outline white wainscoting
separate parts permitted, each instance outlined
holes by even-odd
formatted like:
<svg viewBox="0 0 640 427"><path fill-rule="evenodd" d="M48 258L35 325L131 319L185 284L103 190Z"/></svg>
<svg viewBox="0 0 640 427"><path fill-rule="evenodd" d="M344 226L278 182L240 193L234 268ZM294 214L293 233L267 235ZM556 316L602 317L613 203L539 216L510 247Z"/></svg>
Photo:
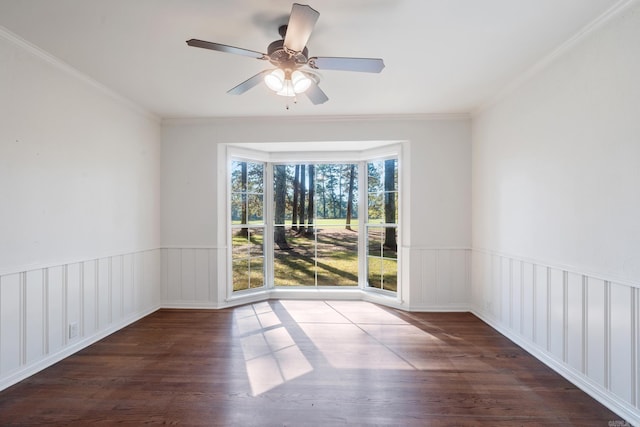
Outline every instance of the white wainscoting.
<svg viewBox="0 0 640 427"><path fill-rule="evenodd" d="M332 298L339 298L342 293L349 299L354 299L354 293L344 289L340 291L327 291L322 294L313 293L295 294L281 290L260 293L251 297L226 300L226 287L224 271L219 271L219 265L224 265L226 249L189 247L185 248L162 248L162 306L170 308L217 308L264 299L282 297L301 297L316 298L328 295ZM408 272L409 280L408 291L401 292L402 304L393 298L377 298L373 293L360 293L360 298L415 311L468 311L470 302L470 276L471 258L469 249L461 248L405 248L401 255L409 261L402 272Z"/></svg>
<svg viewBox="0 0 640 427"><path fill-rule="evenodd" d="M162 306L168 308L220 308L225 305L218 305L219 295L225 295L226 288L218 289L218 271L218 254L225 251L209 247L193 247L177 248L173 247L161 249L162 265L161 281L162 285Z"/></svg>
<svg viewBox="0 0 640 427"><path fill-rule="evenodd" d="M160 305L160 250L150 250L22 271L0 275L0 390L4 389L158 309Z"/></svg>
<svg viewBox="0 0 640 427"><path fill-rule="evenodd" d="M595 276L488 251L474 250L472 254L472 290L474 313L585 391L633 424L640 425L640 351L638 334L640 330L640 290L637 284L616 282L607 278Z"/></svg>
<svg viewBox="0 0 640 427"><path fill-rule="evenodd" d="M410 311L469 311L470 304L471 274L471 251L467 248L418 248L409 248L410 263L409 268L410 282L409 295L403 296Z"/></svg>

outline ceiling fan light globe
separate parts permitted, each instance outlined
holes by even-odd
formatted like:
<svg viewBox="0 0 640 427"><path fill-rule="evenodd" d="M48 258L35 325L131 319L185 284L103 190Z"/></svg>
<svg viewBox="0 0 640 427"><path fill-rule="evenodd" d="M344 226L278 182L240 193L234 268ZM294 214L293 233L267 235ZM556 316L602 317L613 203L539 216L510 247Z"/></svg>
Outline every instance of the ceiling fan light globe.
<svg viewBox="0 0 640 427"><path fill-rule="evenodd" d="M275 69L264 77L265 84L273 91L278 92L282 90L285 86L285 76L283 70L279 69Z"/></svg>
<svg viewBox="0 0 640 427"><path fill-rule="evenodd" d="M277 95L289 97L294 97L296 94L294 87L291 80L287 78L284 82L283 88L280 91L276 92Z"/></svg>
<svg viewBox="0 0 640 427"><path fill-rule="evenodd" d="M309 88L311 84L311 80L300 71L296 70L291 75L291 79L293 87L295 93L300 93L304 92Z"/></svg>

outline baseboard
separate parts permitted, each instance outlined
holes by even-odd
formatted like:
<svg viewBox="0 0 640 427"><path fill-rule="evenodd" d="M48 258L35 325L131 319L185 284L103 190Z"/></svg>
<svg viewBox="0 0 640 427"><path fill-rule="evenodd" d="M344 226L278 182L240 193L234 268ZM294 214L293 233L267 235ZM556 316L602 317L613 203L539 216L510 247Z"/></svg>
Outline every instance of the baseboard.
<svg viewBox="0 0 640 427"><path fill-rule="evenodd" d="M415 306L411 306L408 311L415 312L469 312L471 311L468 305L464 304L459 304L455 305L433 305Z"/></svg>
<svg viewBox="0 0 640 427"><path fill-rule="evenodd" d="M557 359L547 352L500 325L498 322L474 309L470 309L471 313L480 319L525 350L537 359L615 413L632 425L640 426L640 414L637 409L628 403L616 398L614 395L593 382L580 373L576 371Z"/></svg>
<svg viewBox="0 0 640 427"><path fill-rule="evenodd" d="M163 309L204 309L202 310L211 309L221 309L227 307L212 302L204 301L206 302L198 301L163 301L160 308Z"/></svg>
<svg viewBox="0 0 640 427"><path fill-rule="evenodd" d="M222 303L216 303L208 301L186 301L182 300L170 301L163 301L160 307L170 309L220 309L233 307L245 304L252 304L272 299L337 300L364 301L382 305L392 308L412 312L470 312L470 307L466 304L407 306L395 296L391 296L381 293L359 290L342 290L338 291L326 290L314 290L278 289L243 295L236 295Z"/></svg>
<svg viewBox="0 0 640 427"><path fill-rule="evenodd" d="M187 301L183 300L167 301L162 301L161 308L180 309L219 309L228 308L245 304L251 304L274 299L309 300L339 300L366 301L404 310L408 310L395 295L390 296L385 294L371 291L364 291L360 289L341 289L337 290L329 289L283 289L273 289L243 294L239 293L221 303L217 303L209 301Z"/></svg>

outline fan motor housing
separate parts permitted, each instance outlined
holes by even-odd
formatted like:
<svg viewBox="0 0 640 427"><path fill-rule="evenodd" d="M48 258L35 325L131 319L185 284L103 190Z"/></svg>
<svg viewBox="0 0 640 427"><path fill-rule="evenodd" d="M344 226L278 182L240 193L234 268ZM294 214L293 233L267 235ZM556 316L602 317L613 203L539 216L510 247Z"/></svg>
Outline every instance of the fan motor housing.
<svg viewBox="0 0 640 427"><path fill-rule="evenodd" d="M279 67L288 66L291 68L295 68L298 66L306 64L308 57L308 50L306 46L302 52L294 52L288 51L284 46L284 39L273 41L267 48L267 53L271 63Z"/></svg>

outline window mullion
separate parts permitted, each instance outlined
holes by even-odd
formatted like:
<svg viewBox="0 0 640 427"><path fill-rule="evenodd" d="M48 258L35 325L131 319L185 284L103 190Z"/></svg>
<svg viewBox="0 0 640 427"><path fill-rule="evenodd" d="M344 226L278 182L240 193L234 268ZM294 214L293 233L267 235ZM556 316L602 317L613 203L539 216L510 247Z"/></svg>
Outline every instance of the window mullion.
<svg viewBox="0 0 640 427"><path fill-rule="evenodd" d="M367 284L367 238L366 238L368 230L367 226L368 220L368 186L367 161L360 161L358 164L358 192L359 196L358 203L358 258L359 262L358 269L358 280L360 289L365 289Z"/></svg>
<svg viewBox="0 0 640 427"><path fill-rule="evenodd" d="M265 224L264 235L263 239L264 245L265 277L265 287L270 288L274 288L274 199L273 163L267 162L264 169L265 176L264 179L264 201L263 205L265 210L264 214Z"/></svg>

